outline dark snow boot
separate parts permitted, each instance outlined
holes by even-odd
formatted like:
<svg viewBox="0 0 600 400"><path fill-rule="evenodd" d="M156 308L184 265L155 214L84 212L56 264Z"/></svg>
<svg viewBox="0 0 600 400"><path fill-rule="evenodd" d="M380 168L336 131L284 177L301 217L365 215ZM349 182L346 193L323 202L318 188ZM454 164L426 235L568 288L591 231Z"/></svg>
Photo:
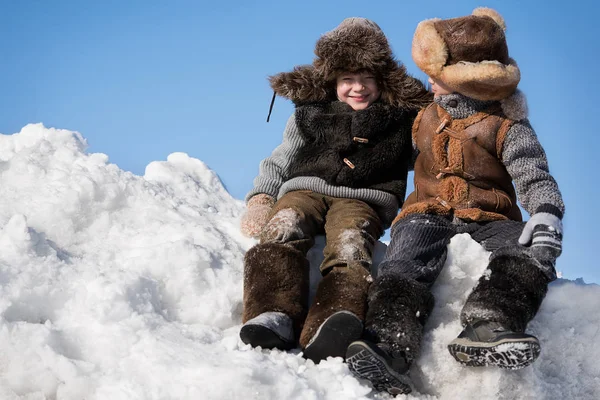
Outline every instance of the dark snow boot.
<svg viewBox="0 0 600 400"><path fill-rule="evenodd" d="M260 347L264 349L270 349L277 348L283 350L289 350L295 347L295 338L292 319L285 314L280 312L265 312L245 323L240 330L240 338L245 344L249 344L253 347Z"/></svg>
<svg viewBox="0 0 600 400"><path fill-rule="evenodd" d="M363 327L362 321L353 313L349 311L338 311L329 317L322 323L313 337L303 351L304 357L318 363L322 360L328 357L344 357L349 344L355 340L361 338Z"/></svg>
<svg viewBox="0 0 600 400"><path fill-rule="evenodd" d="M346 267L334 267L323 278L319 283L314 300L311 306L299 339L305 357L311 359L316 363L328 357L344 357L347 348L350 343L361 338L366 310L370 273L361 265L354 265Z"/></svg>
<svg viewBox="0 0 600 400"><path fill-rule="evenodd" d="M346 352L346 361L351 372L359 378L369 381L378 392L386 392L392 395L406 394L411 392L410 380L407 374L409 367L409 363L403 358L393 358L385 351L376 345L366 341L356 341L349 346Z"/></svg>
<svg viewBox="0 0 600 400"><path fill-rule="evenodd" d="M266 348L286 348L293 347L300 332L307 312L308 294L308 261L300 251L286 245L268 243L258 245L248 250L245 257L243 307L242 320L244 324L240 332L240 337L245 343ZM288 325L292 326L292 332L288 333Z"/></svg>
<svg viewBox="0 0 600 400"><path fill-rule="evenodd" d="M467 325L457 338L448 345L449 352L459 362L468 366L494 366L512 370L524 368L534 362L540 354L540 345L538 339L531 335L512 331L495 322L479 320Z"/></svg>

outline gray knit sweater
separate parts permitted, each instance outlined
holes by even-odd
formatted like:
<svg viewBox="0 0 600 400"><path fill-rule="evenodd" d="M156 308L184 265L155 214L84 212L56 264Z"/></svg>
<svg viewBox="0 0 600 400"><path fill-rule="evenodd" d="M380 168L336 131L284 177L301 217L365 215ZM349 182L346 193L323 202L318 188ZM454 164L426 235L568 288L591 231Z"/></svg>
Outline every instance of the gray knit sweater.
<svg viewBox="0 0 600 400"><path fill-rule="evenodd" d="M515 185L517 196L523 208L531 215L541 211L550 212L562 219L565 209L561 193L555 180L550 173L545 152L527 118L523 118L513 124L507 133L502 150L502 162L505 166ZM493 103L489 101L480 101L458 94L450 94L441 96L435 98L435 102L445 109L454 119L462 119L485 109Z"/></svg>
<svg viewBox="0 0 600 400"><path fill-rule="evenodd" d="M379 190L363 188L353 188L328 184L324 179L312 176L302 176L289 179L289 167L300 149L304 146L304 142L298 130L294 113L288 120L284 133L282 143L274 150L270 156L261 161L259 169L259 174L254 181L254 188L246 195L246 201L256 194L264 193L278 199L288 192L298 190L310 190L328 196L344 198L352 198L364 201L372 205L377 212L385 226L389 226L397 214L399 206L397 199L393 194Z"/></svg>

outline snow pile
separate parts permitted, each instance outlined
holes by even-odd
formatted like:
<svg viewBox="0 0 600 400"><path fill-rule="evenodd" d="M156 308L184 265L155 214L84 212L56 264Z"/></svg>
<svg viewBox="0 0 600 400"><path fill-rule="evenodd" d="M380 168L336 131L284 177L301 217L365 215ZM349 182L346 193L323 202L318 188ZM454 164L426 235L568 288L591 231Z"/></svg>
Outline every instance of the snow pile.
<svg viewBox="0 0 600 400"><path fill-rule="evenodd" d="M77 133L46 128L39 124L25 126L19 134L0 136L0 399L353 399L386 398L352 376L341 359L330 359L317 365L303 359L297 350L288 353L250 348L238 339L241 315L243 254L255 242L241 236L237 228L244 203L229 196L217 177L205 164L182 153L171 154L165 162L151 162L143 178L121 170L102 154L87 154L85 140ZM542 354L534 367L519 371L469 369L455 363L444 347L461 330L457 318L466 295L485 267L487 253L465 234L453 238L447 265L434 289L438 304L428 324L422 355L411 372L416 392L398 398L441 399L519 398L524 399L600 399L600 348L596 345L600 337L600 287L566 281L553 284L538 316L528 327L542 342ZM320 258L322 240L310 254L315 272ZM379 258L386 245L379 244Z"/></svg>

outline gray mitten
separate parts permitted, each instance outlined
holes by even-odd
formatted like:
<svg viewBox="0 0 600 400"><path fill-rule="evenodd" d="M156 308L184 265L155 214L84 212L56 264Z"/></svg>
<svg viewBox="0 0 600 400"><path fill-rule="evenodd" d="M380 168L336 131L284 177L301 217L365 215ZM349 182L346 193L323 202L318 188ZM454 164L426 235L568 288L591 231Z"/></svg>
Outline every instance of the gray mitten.
<svg viewBox="0 0 600 400"><path fill-rule="evenodd" d="M275 199L269 195L261 193L250 198L247 204L247 209L241 220L241 231L245 236L252 237L258 237L264 227L267 223L269 214L275 203Z"/></svg>
<svg viewBox="0 0 600 400"><path fill-rule="evenodd" d="M550 213L541 212L533 215L526 224L519 239L520 244L526 246L530 246L531 251L536 260L541 264L542 268L549 278L554 279L556 278L554 267L556 260L562 252L562 222L560 218Z"/></svg>

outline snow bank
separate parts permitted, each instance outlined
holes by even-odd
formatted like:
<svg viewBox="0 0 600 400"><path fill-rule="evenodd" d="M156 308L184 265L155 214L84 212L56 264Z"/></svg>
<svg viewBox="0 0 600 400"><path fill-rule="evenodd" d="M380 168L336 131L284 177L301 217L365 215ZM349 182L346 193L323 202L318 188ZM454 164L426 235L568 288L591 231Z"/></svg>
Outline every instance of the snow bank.
<svg viewBox="0 0 600 400"><path fill-rule="evenodd" d="M237 230L244 203L231 197L207 165L182 153L171 154L167 160L149 164L143 177L122 171L102 154L86 154L86 140L76 132L50 129L39 124L26 126L17 134L0 136L0 399L361 399L390 397L373 393L367 384L354 379L341 359L330 359L317 365L303 359L297 350L288 353L250 348L238 339L241 316L243 254L255 242L242 236ZM600 287L564 281L553 284L539 314L528 328L542 340L542 354L533 367L519 371L467 368L457 364L448 354L445 345L461 331L457 316L469 290L485 268L487 253L465 234L453 238L446 267L435 286L436 307L426 329L422 355L411 371L416 392L398 398L433 399L576 399L600 399L600 350L598 344L600 324ZM322 241L308 254L313 264L312 282L316 283ZM378 259L386 246L379 244Z"/></svg>

